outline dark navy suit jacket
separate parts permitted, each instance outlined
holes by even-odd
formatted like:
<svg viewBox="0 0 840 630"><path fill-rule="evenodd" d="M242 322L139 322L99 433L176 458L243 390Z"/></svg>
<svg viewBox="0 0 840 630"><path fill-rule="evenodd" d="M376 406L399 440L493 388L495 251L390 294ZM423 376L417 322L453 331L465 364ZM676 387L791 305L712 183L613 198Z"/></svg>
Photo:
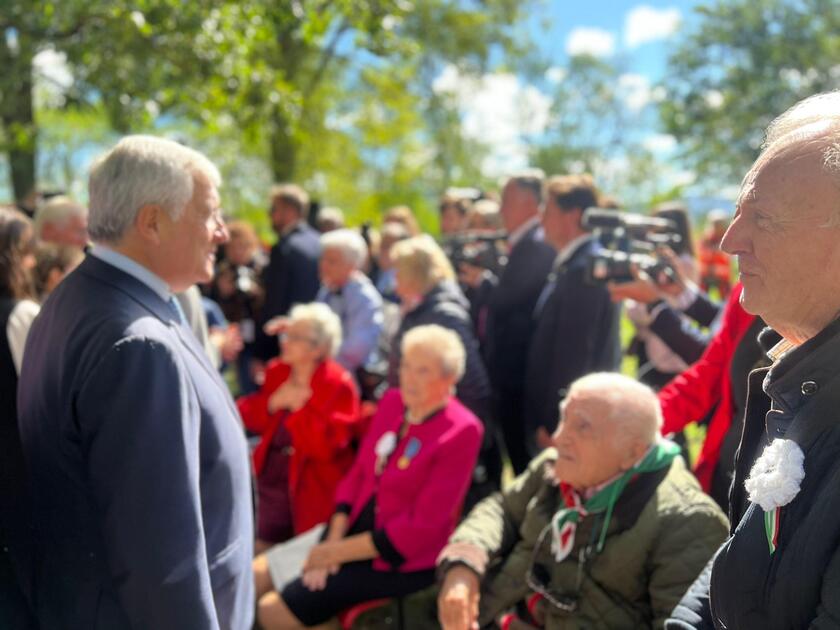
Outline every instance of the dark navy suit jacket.
<svg viewBox="0 0 840 630"><path fill-rule="evenodd" d="M136 628L162 630L222 629L245 630L252 626L254 600L251 567L253 533L249 461L238 414L227 389L188 329L181 325L174 310L144 283L91 255L49 297L29 334L19 386L19 420L23 446L31 476L36 547L34 600L42 629Z"/></svg>

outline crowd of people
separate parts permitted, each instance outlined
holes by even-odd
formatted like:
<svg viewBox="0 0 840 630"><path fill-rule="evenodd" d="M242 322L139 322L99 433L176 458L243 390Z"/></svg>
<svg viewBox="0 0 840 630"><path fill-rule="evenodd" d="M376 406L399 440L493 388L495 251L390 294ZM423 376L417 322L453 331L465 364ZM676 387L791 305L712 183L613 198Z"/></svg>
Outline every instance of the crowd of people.
<svg viewBox="0 0 840 630"><path fill-rule="evenodd" d="M646 218L597 210L621 229L607 234L590 218L592 209L617 207L586 174L512 173L497 193L453 188L439 201L440 240L424 233L406 205L384 211L381 226L347 226L341 209L315 205L301 186L288 183L270 189L267 212L277 243L264 247L253 225L222 216L219 171L203 154L180 144L151 136L126 136L90 168L88 208L62 195L43 200L32 217L12 206L0 207L0 408L0 628L31 629L125 628L265 630L328 626L363 605L435 590L438 617L413 622L447 630L569 628L826 628L839 626L837 473L840 430L835 415L840 268L839 248L840 92L808 98L771 123L761 154L744 180L733 216L714 210L698 243L686 207L673 203L652 208ZM691 459L681 431L694 422L706 426L700 454ZM640 245L625 238L642 224L669 232ZM630 346L621 348L623 312L635 332ZM620 373L627 354L635 358L635 379ZM738 257L739 282L731 283L730 254Z"/></svg>

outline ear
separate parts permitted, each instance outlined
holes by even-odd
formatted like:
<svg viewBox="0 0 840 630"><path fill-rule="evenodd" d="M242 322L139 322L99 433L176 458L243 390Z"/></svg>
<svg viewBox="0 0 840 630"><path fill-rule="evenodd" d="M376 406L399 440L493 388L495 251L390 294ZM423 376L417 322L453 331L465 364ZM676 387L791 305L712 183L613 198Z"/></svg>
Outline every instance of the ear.
<svg viewBox="0 0 840 630"><path fill-rule="evenodd" d="M637 462L642 458L650 447L644 440L633 438L630 441L621 462L621 469L624 471L629 470Z"/></svg>
<svg viewBox="0 0 840 630"><path fill-rule="evenodd" d="M169 219L168 215L160 205L154 204L149 204L141 207L136 214L134 225L138 234L145 240L150 241L156 244L160 244L162 230L165 228Z"/></svg>

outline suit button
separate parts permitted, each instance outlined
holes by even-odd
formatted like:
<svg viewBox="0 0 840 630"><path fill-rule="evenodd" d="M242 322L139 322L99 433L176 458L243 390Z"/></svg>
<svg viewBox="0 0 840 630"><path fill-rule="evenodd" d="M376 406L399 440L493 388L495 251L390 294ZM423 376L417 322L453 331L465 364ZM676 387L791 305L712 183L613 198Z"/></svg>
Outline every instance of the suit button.
<svg viewBox="0 0 840 630"><path fill-rule="evenodd" d="M806 396L810 396L815 394L818 390L818 386L816 382L812 381L806 381L801 384L801 393Z"/></svg>

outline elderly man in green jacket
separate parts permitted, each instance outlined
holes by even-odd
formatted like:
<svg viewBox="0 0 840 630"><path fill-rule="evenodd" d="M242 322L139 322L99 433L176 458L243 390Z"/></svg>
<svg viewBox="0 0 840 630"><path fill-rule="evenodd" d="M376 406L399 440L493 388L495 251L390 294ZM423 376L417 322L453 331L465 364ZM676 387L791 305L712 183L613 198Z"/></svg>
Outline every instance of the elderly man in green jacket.
<svg viewBox="0 0 840 630"><path fill-rule="evenodd" d="M661 628L667 616L725 538L729 526L724 515L687 470L675 444L660 438L661 415L656 397L649 388L619 374L596 373L574 382L561 406L560 423L552 438L554 446L539 455L505 492L495 494L476 506L452 537L438 560L443 580L438 602L439 619L444 630L470 630L474 628L620 629Z"/></svg>

